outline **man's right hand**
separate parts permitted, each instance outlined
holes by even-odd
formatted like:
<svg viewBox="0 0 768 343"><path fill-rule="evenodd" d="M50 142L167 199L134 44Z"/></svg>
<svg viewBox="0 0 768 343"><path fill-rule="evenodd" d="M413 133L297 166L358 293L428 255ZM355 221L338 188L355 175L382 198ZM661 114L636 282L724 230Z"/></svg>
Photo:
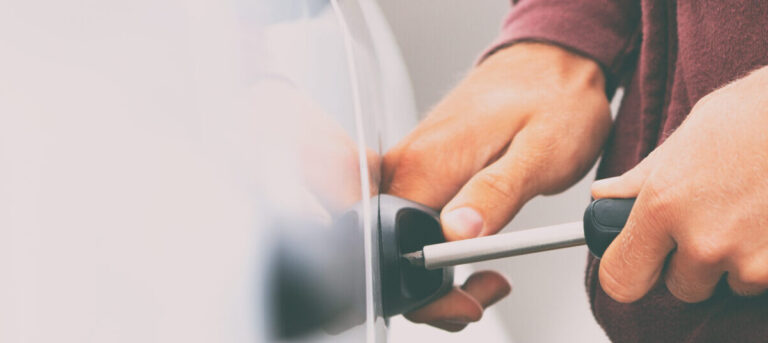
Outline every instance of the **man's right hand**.
<svg viewBox="0 0 768 343"><path fill-rule="evenodd" d="M441 210L441 219L446 239L450 241L494 234L503 228L529 199L540 194L552 194L562 191L580 179L594 163L609 132L611 122L603 72L594 61L551 45L536 43L519 43L495 53L476 68L438 104L422 123L401 142L387 153L383 161L383 190L388 193L410 199ZM425 323L450 331L462 330L468 323L481 319L483 309L507 295L512 289L504 277L494 272L480 272L469 278L465 284L432 303L405 315L414 322Z"/></svg>

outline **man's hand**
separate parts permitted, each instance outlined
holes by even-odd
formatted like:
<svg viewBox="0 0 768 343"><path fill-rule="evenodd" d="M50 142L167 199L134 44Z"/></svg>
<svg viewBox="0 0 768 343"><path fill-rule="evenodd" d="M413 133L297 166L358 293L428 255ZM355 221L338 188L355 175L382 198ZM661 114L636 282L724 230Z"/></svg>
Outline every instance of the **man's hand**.
<svg viewBox="0 0 768 343"><path fill-rule="evenodd" d="M768 288L768 95L768 68L764 68L707 96L697 103L687 119L665 142L633 169L621 176L596 182L592 189L594 198L613 197L638 197L624 230L605 253L600 265L599 276L602 287L608 295L620 302L631 302L643 297L661 277L672 295L686 302L697 302L709 298L724 273L732 290L741 295L756 295Z"/></svg>
<svg viewBox="0 0 768 343"><path fill-rule="evenodd" d="M594 162L608 133L611 123L603 73L595 62L553 46L533 43L520 43L496 53L478 67L445 98L408 137L386 154L383 161L383 191L442 210L441 219L446 239L457 240L494 234L506 225L527 200L539 194L550 194L564 190L582 177ZM504 277L494 272L481 272L470 277L464 285L430 304L405 316L413 321L427 323L451 331L461 330L469 323L479 320L484 308L506 296L511 287Z"/></svg>

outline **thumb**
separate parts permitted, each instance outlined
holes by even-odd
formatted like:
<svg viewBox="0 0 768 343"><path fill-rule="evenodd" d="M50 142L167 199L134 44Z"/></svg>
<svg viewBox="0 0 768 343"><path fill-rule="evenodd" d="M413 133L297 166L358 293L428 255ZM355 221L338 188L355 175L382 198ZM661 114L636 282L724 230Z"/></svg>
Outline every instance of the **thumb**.
<svg viewBox="0 0 768 343"><path fill-rule="evenodd" d="M593 183L591 189L592 197L596 199L605 198L632 198L637 196L651 172L655 169L661 153L660 149L656 149L636 166L630 170L619 176L598 180Z"/></svg>
<svg viewBox="0 0 768 343"><path fill-rule="evenodd" d="M531 160L542 157L533 152L541 145L535 135L522 131L514 139L507 152L496 161L483 169L473 176L446 205L441 213L441 221L445 238L449 241L458 240L494 234L503 228L529 199L536 195L535 184L537 166L542 165Z"/></svg>

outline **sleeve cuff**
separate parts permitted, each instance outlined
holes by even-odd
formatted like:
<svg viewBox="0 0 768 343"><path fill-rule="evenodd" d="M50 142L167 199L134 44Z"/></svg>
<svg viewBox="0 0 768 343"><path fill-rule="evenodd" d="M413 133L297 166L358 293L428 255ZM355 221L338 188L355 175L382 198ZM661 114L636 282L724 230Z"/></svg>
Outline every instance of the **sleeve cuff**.
<svg viewBox="0 0 768 343"><path fill-rule="evenodd" d="M504 24L501 34L488 50L481 55L480 62L492 54L515 43L523 41L536 41L557 45L594 60L599 64L606 74L606 87L609 95L613 93L619 82L626 67L626 60L636 46L635 42L639 35L639 17L640 9L629 5L621 6L618 1L611 6L602 1L574 1L540 0L538 1L522 1L512 9Z"/></svg>

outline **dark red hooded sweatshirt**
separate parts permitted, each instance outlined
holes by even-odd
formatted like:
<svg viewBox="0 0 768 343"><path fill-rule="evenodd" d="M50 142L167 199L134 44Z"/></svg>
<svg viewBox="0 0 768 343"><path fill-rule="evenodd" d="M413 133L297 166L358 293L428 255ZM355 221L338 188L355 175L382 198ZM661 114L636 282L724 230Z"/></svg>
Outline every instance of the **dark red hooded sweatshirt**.
<svg viewBox="0 0 768 343"><path fill-rule="evenodd" d="M521 0L516 1L491 52L518 41L529 40L550 42L592 58L602 66L606 74L609 96L620 86L625 88L625 94L598 171L598 179L619 175L635 166L677 128L699 99L718 88L768 64L768 0ZM660 282L645 298L630 304L617 303L607 296L600 287L597 274L599 261L590 257L586 274L586 283L594 316L612 341L619 342L768 342L768 295L746 298L732 295L726 284L721 284L712 298L702 303L689 304L676 300Z"/></svg>

